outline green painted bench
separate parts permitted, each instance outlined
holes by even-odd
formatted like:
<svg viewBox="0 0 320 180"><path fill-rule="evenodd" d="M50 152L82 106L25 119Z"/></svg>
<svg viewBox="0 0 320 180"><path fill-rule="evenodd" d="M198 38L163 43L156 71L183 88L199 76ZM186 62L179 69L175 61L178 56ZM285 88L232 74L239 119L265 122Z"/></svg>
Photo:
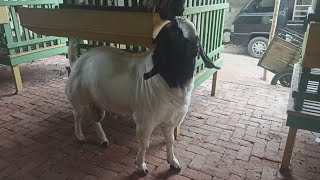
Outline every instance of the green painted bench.
<svg viewBox="0 0 320 180"><path fill-rule="evenodd" d="M10 0L6 1L0 1L0 64L3 65L10 66L12 70L15 81L16 92L20 92L23 88L19 69L20 64L29 62L37 60L43 58L59 54L67 53L67 48L66 44L67 40L66 38L55 37L39 35L28 30L28 29L21 27L18 13L16 12L16 8L21 6L25 7L42 8L54 8L58 6L61 0L33 0L17 1Z"/></svg>

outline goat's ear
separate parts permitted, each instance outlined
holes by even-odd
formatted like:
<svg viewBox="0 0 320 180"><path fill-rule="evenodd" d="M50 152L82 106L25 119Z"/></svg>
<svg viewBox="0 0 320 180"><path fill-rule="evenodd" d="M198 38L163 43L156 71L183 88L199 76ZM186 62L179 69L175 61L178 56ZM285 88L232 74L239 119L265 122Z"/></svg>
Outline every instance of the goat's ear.
<svg viewBox="0 0 320 180"><path fill-rule="evenodd" d="M212 69L210 68L220 69L220 67L216 66L210 59L206 53L204 52L203 48L200 43L199 41L200 46L200 50L199 53L201 57L201 58L203 61L205 65L205 67L209 68Z"/></svg>
<svg viewBox="0 0 320 180"><path fill-rule="evenodd" d="M166 59L166 50L165 47L167 46L165 45L169 43L168 38L168 29L172 26L172 22L170 22L162 28L156 37L153 41L154 44L156 44L156 48L155 48L153 56L152 55L154 66L150 72L144 73L144 79L147 80L158 74L161 64L165 63Z"/></svg>

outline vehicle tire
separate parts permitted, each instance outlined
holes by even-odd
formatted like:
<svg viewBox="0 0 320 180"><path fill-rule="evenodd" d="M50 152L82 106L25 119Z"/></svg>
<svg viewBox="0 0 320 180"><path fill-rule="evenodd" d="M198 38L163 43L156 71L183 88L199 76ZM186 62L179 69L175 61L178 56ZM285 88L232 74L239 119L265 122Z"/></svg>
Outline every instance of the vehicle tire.
<svg viewBox="0 0 320 180"><path fill-rule="evenodd" d="M268 39L264 37L256 37L251 40L250 41L248 45L248 51L249 55L255 58L262 58L262 57L266 50L268 45Z"/></svg>
<svg viewBox="0 0 320 180"><path fill-rule="evenodd" d="M279 81L280 83L283 87L291 87L291 83L293 71L293 69L287 69L279 73L274 76L271 82L271 85L277 85Z"/></svg>

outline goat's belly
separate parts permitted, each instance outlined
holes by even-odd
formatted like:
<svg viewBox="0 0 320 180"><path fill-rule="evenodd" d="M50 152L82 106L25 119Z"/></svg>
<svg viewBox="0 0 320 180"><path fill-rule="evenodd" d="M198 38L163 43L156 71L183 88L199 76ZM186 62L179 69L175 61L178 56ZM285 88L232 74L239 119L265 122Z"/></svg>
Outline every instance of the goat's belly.
<svg viewBox="0 0 320 180"><path fill-rule="evenodd" d="M122 75L110 78L106 78L104 82L103 88L99 88L99 96L95 97L96 101L103 105L106 110L109 111L120 114L125 115L131 114L132 112L130 105L130 78L126 75L120 76Z"/></svg>

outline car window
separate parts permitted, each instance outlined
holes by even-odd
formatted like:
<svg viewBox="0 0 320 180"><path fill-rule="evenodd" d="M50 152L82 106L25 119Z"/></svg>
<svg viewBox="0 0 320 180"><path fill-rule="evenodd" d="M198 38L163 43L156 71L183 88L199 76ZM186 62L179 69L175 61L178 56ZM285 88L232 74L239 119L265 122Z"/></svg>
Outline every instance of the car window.
<svg viewBox="0 0 320 180"><path fill-rule="evenodd" d="M251 3L249 3L247 7L243 12L248 13L252 13L269 12L273 12L274 10L275 0L252 0Z"/></svg>
<svg viewBox="0 0 320 180"><path fill-rule="evenodd" d="M262 0L259 4L256 10L260 12L272 12L274 11L275 1L276 0Z"/></svg>

